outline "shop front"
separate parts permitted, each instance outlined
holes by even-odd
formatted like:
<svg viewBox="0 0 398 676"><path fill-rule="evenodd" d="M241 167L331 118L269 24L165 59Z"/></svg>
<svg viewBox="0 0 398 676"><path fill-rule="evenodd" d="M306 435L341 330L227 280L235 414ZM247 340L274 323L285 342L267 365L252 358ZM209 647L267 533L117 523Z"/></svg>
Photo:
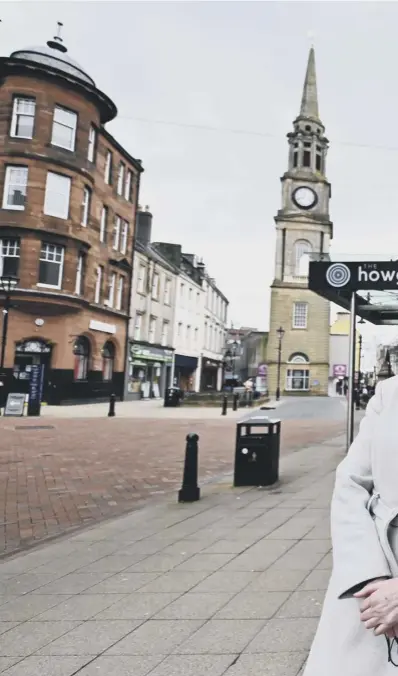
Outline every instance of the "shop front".
<svg viewBox="0 0 398 676"><path fill-rule="evenodd" d="M185 392L196 392L196 373L198 366L198 358L184 355L175 354L174 371L174 380L173 384L181 388Z"/></svg>
<svg viewBox="0 0 398 676"><path fill-rule="evenodd" d="M132 400L159 398L163 398L165 389L170 383L173 354L172 350L145 344L134 343L130 345L128 383L127 399Z"/></svg>
<svg viewBox="0 0 398 676"><path fill-rule="evenodd" d="M202 367L201 384L200 389L202 392L206 392L217 391L221 390L222 382L222 362L210 359L203 357L202 362Z"/></svg>

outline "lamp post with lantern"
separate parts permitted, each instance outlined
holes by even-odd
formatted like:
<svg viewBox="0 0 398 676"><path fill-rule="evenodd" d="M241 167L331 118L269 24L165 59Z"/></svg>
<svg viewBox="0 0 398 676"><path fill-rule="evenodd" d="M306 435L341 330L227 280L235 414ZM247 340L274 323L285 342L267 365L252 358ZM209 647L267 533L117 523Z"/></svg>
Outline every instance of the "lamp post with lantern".
<svg viewBox="0 0 398 676"><path fill-rule="evenodd" d="M277 382L276 397L276 401L280 401L280 391L281 369L281 363L282 347L282 343L285 332L282 326L277 329L278 339L278 351L277 374Z"/></svg>
<svg viewBox="0 0 398 676"><path fill-rule="evenodd" d="M9 311L11 307L11 296L18 284L19 279L13 276L0 276L0 295L4 295L3 310L3 317L1 343L0 354L0 380L3 392L0 391L0 406L5 405L7 393L5 385L6 377L4 370L4 366L6 349L8 332L8 327Z"/></svg>

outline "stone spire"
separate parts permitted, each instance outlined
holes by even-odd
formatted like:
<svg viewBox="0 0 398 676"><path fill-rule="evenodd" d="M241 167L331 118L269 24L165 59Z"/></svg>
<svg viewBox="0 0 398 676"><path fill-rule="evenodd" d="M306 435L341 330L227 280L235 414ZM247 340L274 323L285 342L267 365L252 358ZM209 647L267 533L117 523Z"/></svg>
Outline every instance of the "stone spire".
<svg viewBox="0 0 398 676"><path fill-rule="evenodd" d="M318 100L316 76L315 57L315 52L313 47L311 47L309 55L305 79L303 90L300 113L300 117L310 118L319 120Z"/></svg>

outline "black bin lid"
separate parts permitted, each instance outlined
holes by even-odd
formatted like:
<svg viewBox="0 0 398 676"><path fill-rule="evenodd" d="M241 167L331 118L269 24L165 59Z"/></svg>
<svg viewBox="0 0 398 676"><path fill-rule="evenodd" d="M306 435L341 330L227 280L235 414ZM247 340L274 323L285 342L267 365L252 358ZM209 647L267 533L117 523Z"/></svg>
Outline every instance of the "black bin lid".
<svg viewBox="0 0 398 676"><path fill-rule="evenodd" d="M238 422L237 425L239 427L251 426L252 427L263 427L269 425L276 424L281 422L281 420L276 418L271 418L267 416L259 415L253 415Z"/></svg>

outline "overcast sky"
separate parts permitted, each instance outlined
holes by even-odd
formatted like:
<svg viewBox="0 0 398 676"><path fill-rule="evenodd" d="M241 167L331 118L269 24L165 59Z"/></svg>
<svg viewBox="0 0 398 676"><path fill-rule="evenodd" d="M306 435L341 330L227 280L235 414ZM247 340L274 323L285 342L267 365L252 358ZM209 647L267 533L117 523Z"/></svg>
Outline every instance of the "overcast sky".
<svg viewBox="0 0 398 676"><path fill-rule="evenodd" d="M267 329L269 318L269 290L274 268L274 216L280 206L280 177L287 167L286 135L298 113L307 58L313 32L316 53L320 114L330 141L327 174L332 184L331 216L334 223L333 253L398 253L398 44L397 40L398 6L395 2L166 2L57 2L14 1L1 3L0 43L2 55L29 45L42 44L54 34L57 20L63 21L65 42L71 54L117 104L120 116L108 128L132 155L142 160L145 168L140 203L150 205L154 215L153 239L181 243L185 251L199 254L230 302L232 322Z"/></svg>

